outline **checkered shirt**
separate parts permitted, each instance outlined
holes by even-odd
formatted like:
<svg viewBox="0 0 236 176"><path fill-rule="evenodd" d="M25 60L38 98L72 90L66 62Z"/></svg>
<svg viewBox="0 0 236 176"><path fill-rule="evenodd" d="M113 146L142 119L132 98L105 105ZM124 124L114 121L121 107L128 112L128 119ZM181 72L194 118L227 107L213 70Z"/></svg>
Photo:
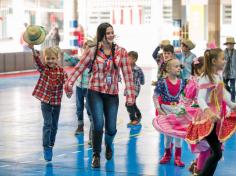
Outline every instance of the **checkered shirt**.
<svg viewBox="0 0 236 176"><path fill-rule="evenodd" d="M128 63L126 50L116 45L115 50L114 58L108 60L103 51L102 53L99 47L96 58L93 65L91 76L89 84L88 89L106 94L117 95L119 90L118 89L119 73L121 68L123 75L127 91L126 99L127 103L135 103L135 93L133 81L133 77L131 67ZM91 48L87 48L84 52L79 63L75 67L70 76L65 86L65 92L72 92L72 88L76 80L83 72L87 67L91 66L92 61L94 57L95 47ZM107 76L110 75L112 79L111 85L107 83ZM116 63L117 69L113 68Z"/></svg>
<svg viewBox="0 0 236 176"><path fill-rule="evenodd" d="M57 65L56 67L52 68L49 67L41 62L39 54L35 56L33 56L34 58L36 69L40 72L40 76L33 92L32 95L41 101L53 105L60 105L63 93L63 85L67 79L68 78L67 74L63 69L63 68Z"/></svg>
<svg viewBox="0 0 236 176"><path fill-rule="evenodd" d="M141 87L141 85L144 85L145 83L145 79L144 74L142 70L139 66L135 65L134 65L133 69L132 67L133 77L135 89L135 96L138 97ZM124 93L125 97L127 93L125 89Z"/></svg>

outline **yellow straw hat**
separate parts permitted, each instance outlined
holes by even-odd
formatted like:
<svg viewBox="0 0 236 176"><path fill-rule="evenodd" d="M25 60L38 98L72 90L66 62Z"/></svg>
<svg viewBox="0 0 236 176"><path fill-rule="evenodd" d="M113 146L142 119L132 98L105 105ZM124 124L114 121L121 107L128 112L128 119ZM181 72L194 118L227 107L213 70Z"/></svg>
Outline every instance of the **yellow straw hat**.
<svg viewBox="0 0 236 176"><path fill-rule="evenodd" d="M170 45L170 41L168 40L162 40L160 43L161 47L162 46Z"/></svg>
<svg viewBox="0 0 236 176"><path fill-rule="evenodd" d="M231 44L236 44L234 38L235 37L227 37L226 39L226 43L225 41L224 45Z"/></svg>
<svg viewBox="0 0 236 176"><path fill-rule="evenodd" d="M189 39L184 39L180 42L182 43L188 47L190 51L191 50L194 48L195 48L195 44Z"/></svg>
<svg viewBox="0 0 236 176"><path fill-rule="evenodd" d="M38 45L44 42L46 36L46 32L44 28L41 26L34 25L30 25L30 27L29 25L23 35L23 38L25 42L29 44Z"/></svg>

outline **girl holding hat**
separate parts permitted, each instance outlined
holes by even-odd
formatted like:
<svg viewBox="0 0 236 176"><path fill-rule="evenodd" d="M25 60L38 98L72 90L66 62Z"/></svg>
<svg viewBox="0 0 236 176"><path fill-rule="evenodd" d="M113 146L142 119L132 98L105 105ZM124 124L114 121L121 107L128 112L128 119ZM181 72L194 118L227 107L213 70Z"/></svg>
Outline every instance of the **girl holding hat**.
<svg viewBox="0 0 236 176"><path fill-rule="evenodd" d="M25 32L23 36L25 41L29 44L29 48L31 48L33 53L33 58L37 69L40 73L40 76L36 85L33 92L33 96L41 101L41 108L44 121L43 130L43 137L44 159L51 162L53 153L52 150L55 142L58 125L59 116L61 107L61 103L63 92L63 85L67 79L67 73L57 63L59 56L60 52L58 48L53 47L45 48L43 52L44 63L42 63L40 57L39 52L34 49L34 45L40 44L44 41L45 37L45 31L42 27L38 26L29 26Z"/></svg>

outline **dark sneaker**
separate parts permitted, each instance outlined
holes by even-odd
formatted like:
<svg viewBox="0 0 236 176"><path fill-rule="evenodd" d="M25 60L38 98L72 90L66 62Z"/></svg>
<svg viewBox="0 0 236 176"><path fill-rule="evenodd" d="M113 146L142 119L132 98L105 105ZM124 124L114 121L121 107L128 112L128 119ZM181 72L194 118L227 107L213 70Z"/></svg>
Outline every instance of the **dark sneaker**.
<svg viewBox="0 0 236 176"><path fill-rule="evenodd" d="M132 120L134 121L130 121L127 125L127 127L137 126L141 124L140 123L139 120Z"/></svg>
<svg viewBox="0 0 236 176"><path fill-rule="evenodd" d="M78 125L78 126L75 132L75 135L79 135L84 133L84 130L83 125Z"/></svg>
<svg viewBox="0 0 236 176"><path fill-rule="evenodd" d="M139 121L140 124L142 117L143 116L139 116L138 118L137 116L137 120Z"/></svg>
<svg viewBox="0 0 236 176"><path fill-rule="evenodd" d="M112 151L111 146L110 148L107 144L106 146L105 157L107 160L111 160L112 158Z"/></svg>
<svg viewBox="0 0 236 176"><path fill-rule="evenodd" d="M191 164L188 169L191 173L194 173L194 168L195 168L197 163L195 162L197 161L192 161Z"/></svg>
<svg viewBox="0 0 236 176"><path fill-rule="evenodd" d="M91 166L93 167L91 168L100 168L100 158L99 154L94 154L93 157Z"/></svg>

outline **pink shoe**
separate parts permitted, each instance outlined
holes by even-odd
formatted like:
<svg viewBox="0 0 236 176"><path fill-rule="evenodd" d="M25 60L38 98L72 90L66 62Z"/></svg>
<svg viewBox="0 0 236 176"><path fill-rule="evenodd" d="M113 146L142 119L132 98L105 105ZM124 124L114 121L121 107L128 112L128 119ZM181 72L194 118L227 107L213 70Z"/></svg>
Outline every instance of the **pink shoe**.
<svg viewBox="0 0 236 176"><path fill-rule="evenodd" d="M170 162L171 158L171 150L169 149L165 149L165 151L164 155L161 159L159 163L162 164L166 164Z"/></svg>
<svg viewBox="0 0 236 176"><path fill-rule="evenodd" d="M174 164L179 167L184 167L185 165L181 160L181 148L176 147L175 150L175 155Z"/></svg>

